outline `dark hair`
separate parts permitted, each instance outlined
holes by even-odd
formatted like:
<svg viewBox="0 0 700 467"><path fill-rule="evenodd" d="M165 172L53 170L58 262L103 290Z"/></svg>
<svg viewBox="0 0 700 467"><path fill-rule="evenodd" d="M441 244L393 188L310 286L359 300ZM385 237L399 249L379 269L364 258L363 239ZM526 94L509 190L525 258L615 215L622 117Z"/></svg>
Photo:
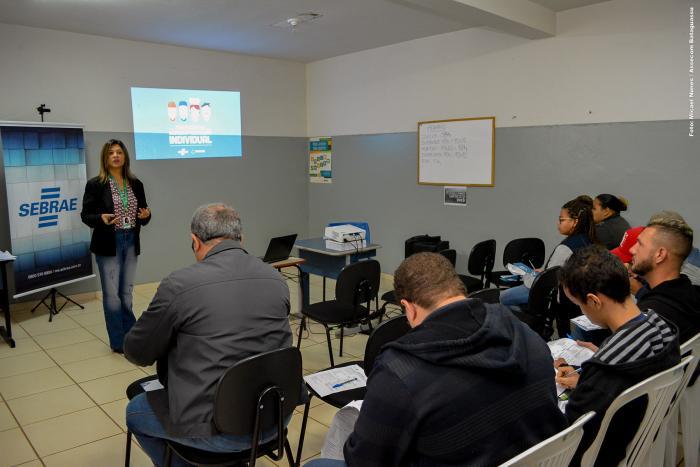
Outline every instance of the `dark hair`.
<svg viewBox="0 0 700 467"><path fill-rule="evenodd" d="M412 255L403 261L394 273L394 289L397 300L406 300L427 309L431 308L441 300L461 295L466 295L466 289L451 263L442 255L437 253L421 252Z"/></svg>
<svg viewBox="0 0 700 467"><path fill-rule="evenodd" d="M109 152L112 146L116 145L120 147L124 155L124 164L122 168L122 176L132 183L137 179L130 170L130 156L125 144L121 141L116 139L109 139L103 146L101 150L99 180L103 183L107 183L110 173L108 164Z"/></svg>
<svg viewBox="0 0 700 467"><path fill-rule="evenodd" d="M572 219L578 220L571 235L573 235L581 233L586 235L592 243L596 243L595 225L592 212L592 205L588 203L586 199L580 196L569 201L562 206L562 209L566 209Z"/></svg>
<svg viewBox="0 0 700 467"><path fill-rule="evenodd" d="M559 273L561 285L567 289L569 293L582 303L587 303L587 294L603 294L618 303L623 303L630 294L630 285L628 271L622 262L605 248L599 245L591 245L574 252L561 268Z"/></svg>
<svg viewBox="0 0 700 467"><path fill-rule="evenodd" d="M573 200L571 201L577 201L587 205L591 207L592 209L593 203L593 199L591 196L587 195L579 195Z"/></svg>
<svg viewBox="0 0 700 467"><path fill-rule="evenodd" d="M692 249L694 234L693 230L685 220L679 213L672 211L662 211L653 215L648 222L647 227L655 227L661 234L667 238L666 245L668 249L679 257L683 261L687 258Z"/></svg>
<svg viewBox="0 0 700 467"><path fill-rule="evenodd" d="M618 214L628 209L628 201L624 198L620 196L616 196L611 194L599 194L596 198L604 209L606 208L610 209Z"/></svg>

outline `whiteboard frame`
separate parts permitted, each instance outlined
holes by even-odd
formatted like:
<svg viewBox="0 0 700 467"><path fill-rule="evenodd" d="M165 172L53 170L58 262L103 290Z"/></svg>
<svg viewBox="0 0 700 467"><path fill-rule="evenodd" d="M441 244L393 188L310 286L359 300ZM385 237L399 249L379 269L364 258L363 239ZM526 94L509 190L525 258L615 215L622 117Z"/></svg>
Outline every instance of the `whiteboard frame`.
<svg viewBox="0 0 700 467"><path fill-rule="evenodd" d="M495 187L495 142L496 120L496 116L488 116L486 117L477 117L422 121L417 123L417 184L421 185L438 186L447 186L484 187ZM477 184L446 182L421 182L420 173L420 147L420 131L421 125L426 124L452 122L478 120L489 120L489 118L492 122L491 160L491 180L490 184Z"/></svg>

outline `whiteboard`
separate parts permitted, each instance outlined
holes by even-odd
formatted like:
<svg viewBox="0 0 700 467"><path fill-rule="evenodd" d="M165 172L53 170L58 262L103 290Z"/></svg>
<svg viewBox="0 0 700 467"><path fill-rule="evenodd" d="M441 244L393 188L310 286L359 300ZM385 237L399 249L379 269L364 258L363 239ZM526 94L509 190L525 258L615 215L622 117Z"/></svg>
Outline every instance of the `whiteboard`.
<svg viewBox="0 0 700 467"><path fill-rule="evenodd" d="M418 122L418 183L432 185L473 186L494 186L495 146L495 117L481 117L460 119Z"/></svg>

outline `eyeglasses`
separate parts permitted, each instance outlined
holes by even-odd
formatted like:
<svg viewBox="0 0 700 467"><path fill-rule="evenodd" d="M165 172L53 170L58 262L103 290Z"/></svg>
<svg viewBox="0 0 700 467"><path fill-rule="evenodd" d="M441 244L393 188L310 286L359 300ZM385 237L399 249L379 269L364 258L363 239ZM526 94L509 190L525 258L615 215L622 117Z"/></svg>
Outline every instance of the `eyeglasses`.
<svg viewBox="0 0 700 467"><path fill-rule="evenodd" d="M568 220L571 221L576 220L572 218L560 218L559 217L558 222L561 223Z"/></svg>

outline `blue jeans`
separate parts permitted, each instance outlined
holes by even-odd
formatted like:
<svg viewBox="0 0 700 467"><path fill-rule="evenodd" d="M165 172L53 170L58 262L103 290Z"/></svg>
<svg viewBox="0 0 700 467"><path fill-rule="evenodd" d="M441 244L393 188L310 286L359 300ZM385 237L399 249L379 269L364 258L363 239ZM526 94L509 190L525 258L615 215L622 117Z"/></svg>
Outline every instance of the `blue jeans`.
<svg viewBox="0 0 700 467"><path fill-rule="evenodd" d="M147 399L147 393L141 393L134 397L128 404L126 410L126 423L128 428L134 435L145 452L156 466L161 466L164 458L166 446L166 440L171 440L180 444L206 451L222 453L242 451L250 449L252 442L252 435L241 436L221 434L216 436L197 438L187 438L172 436L167 433L155 414ZM275 438L278 432L274 428L262 433L260 442L265 443ZM171 465L175 467L187 467L191 465L173 453ZM285 421L285 426L290 422L291 415Z"/></svg>
<svg viewBox="0 0 700 467"><path fill-rule="evenodd" d="M507 306L512 307L519 307L528 303L529 295L530 290L524 285L520 285L508 289L502 290L500 294L500 303Z"/></svg>
<svg viewBox="0 0 700 467"><path fill-rule="evenodd" d="M116 241L116 256L106 256L96 255L96 259L100 276L103 299L103 305L105 320L111 348L115 350L122 350L124 337L136 321L132 308L132 296L137 260L135 252L135 234L133 230L120 230L115 231Z"/></svg>
<svg viewBox="0 0 700 467"><path fill-rule="evenodd" d="M320 459L315 459L303 465L303 467L347 467L347 465L344 461L340 460L328 459L318 458Z"/></svg>

